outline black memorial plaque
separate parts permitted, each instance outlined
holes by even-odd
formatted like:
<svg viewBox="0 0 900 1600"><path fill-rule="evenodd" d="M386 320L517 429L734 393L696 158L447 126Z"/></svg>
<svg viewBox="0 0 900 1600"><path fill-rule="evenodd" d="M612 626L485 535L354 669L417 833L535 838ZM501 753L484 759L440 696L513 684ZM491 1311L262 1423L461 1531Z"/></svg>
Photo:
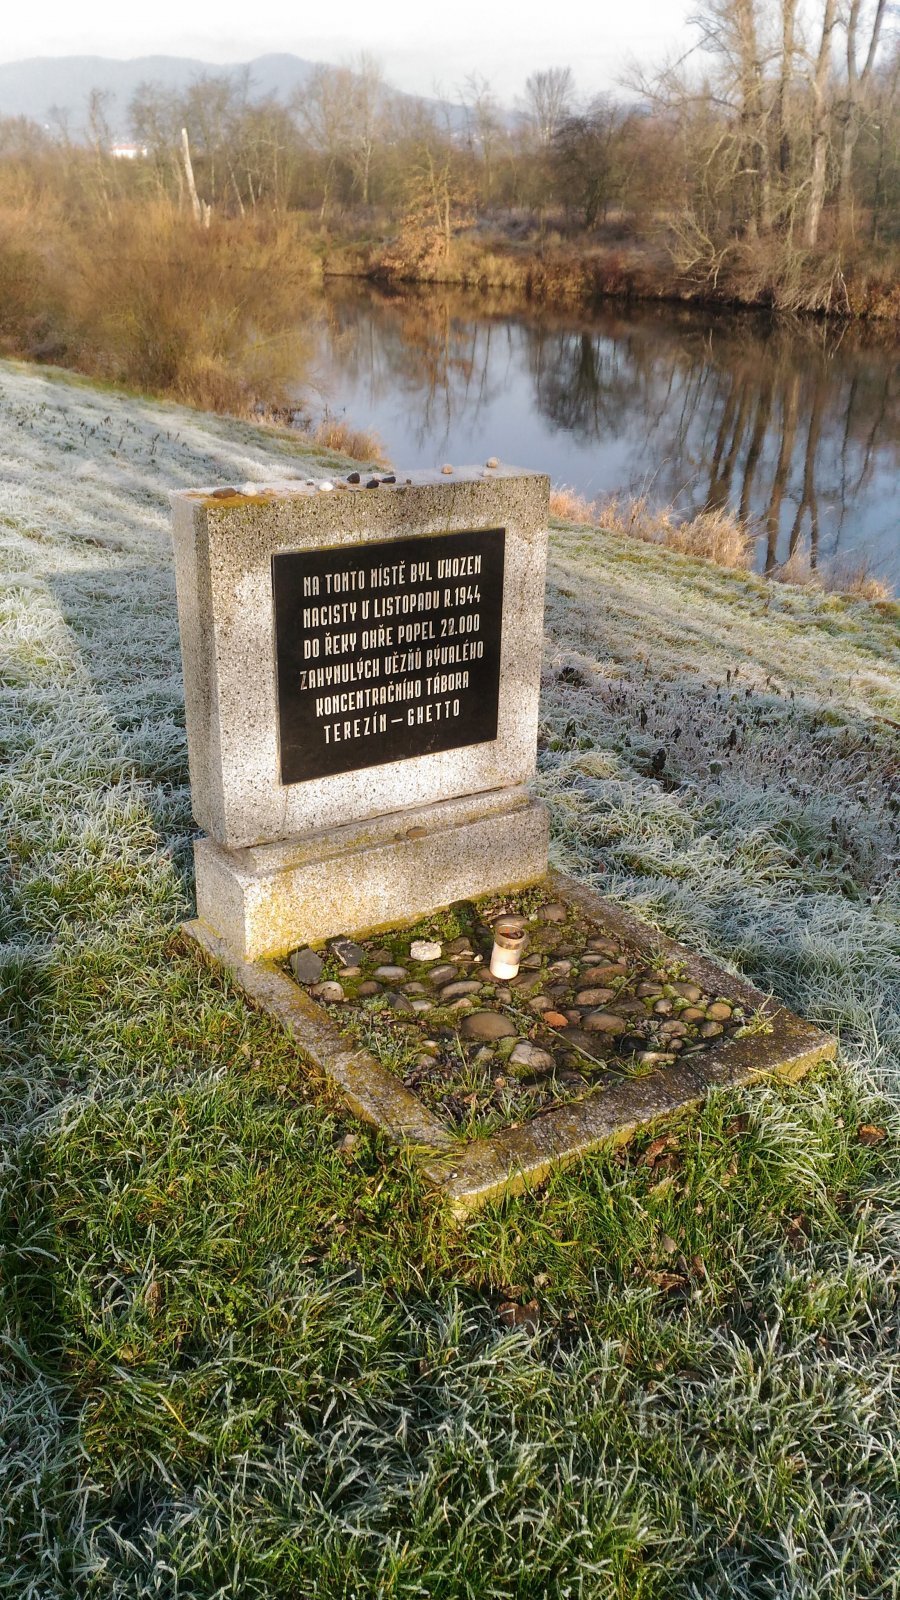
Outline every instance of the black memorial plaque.
<svg viewBox="0 0 900 1600"><path fill-rule="evenodd" d="M497 734L505 539L503 528L396 539L384 542L275 554L272 559L281 782L289 784L493 740Z"/></svg>

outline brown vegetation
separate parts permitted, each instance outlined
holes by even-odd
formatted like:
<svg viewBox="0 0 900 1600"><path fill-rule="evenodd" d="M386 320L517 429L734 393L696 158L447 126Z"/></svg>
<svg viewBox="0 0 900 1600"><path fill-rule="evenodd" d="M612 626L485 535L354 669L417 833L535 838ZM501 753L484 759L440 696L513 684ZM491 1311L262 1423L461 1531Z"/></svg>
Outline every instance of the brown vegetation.
<svg viewBox="0 0 900 1600"><path fill-rule="evenodd" d="M733 570L751 570L760 532L726 508L707 509L680 521L673 507L656 507L643 496L628 500L620 496L590 502L573 490L564 486L554 489L550 497L550 516L569 525L597 528L598 532L630 537ZM782 565L767 570L776 581L878 603L892 601L891 587L875 576L864 558L840 561L824 569L812 567L808 552L797 547Z"/></svg>
<svg viewBox="0 0 900 1600"><path fill-rule="evenodd" d="M619 496L589 502L569 488L554 490L550 498L550 514L562 521L579 525L592 525L605 532L633 537L728 568L746 570L752 565L756 536L749 526L725 508L701 511L690 518L680 520L672 507L656 507L644 496L627 500Z"/></svg>
<svg viewBox="0 0 900 1600"><path fill-rule="evenodd" d="M434 106L392 93L370 59L351 70L319 67L294 104L251 100L247 85L225 77L200 80L180 95L144 84L130 106L133 136L144 155L116 162L101 97L92 95L83 143L15 119L0 120L0 343L7 349L220 409L283 404L304 363L301 305L306 286L324 270L497 289L544 303L579 304L604 296L722 300L845 316L900 317L900 50L885 29L885 0L816 0L801 17L796 0L704 0L696 19L710 70L690 77L675 68L637 85L638 98L577 103L572 73L557 68L533 74L518 116L502 114L484 80L471 80L455 124Z"/></svg>

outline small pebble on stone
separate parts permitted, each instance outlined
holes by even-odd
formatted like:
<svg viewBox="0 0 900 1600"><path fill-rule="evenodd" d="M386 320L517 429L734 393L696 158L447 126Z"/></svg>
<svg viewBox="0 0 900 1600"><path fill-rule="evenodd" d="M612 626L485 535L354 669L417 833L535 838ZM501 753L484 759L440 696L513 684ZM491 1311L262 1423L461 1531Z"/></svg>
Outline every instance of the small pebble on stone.
<svg viewBox="0 0 900 1600"><path fill-rule="evenodd" d="M424 940L415 940L410 947L410 959L419 962L426 962L439 959L442 953L442 947L440 943Z"/></svg>

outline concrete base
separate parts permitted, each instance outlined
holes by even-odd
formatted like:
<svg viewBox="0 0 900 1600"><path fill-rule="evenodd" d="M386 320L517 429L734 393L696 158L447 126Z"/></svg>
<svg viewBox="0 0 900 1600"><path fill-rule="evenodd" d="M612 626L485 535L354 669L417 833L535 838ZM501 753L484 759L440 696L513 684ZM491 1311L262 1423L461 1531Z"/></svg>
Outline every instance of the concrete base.
<svg viewBox="0 0 900 1600"><path fill-rule="evenodd" d="M244 961L280 956L302 944L409 921L459 900L521 886L542 877L547 867L548 827L546 808L533 801L524 787L517 786L416 808L274 844L228 850L206 837L195 842L197 916Z"/></svg>
<svg viewBox="0 0 900 1600"><path fill-rule="evenodd" d="M700 1102L711 1090L732 1088L771 1075L794 1080L837 1053L835 1040L707 959L670 940L568 876L551 873L544 886L547 898L564 899L581 908L603 931L657 960L679 961L686 979L764 1019L766 1028L735 1039L716 1039L708 1051L676 1062L645 1077L613 1079L575 1101L500 1130L494 1136L463 1141L401 1081L340 1031L339 1022L272 962L237 960L232 949L200 922L185 925L185 932L203 956L228 969L249 999L294 1035L301 1053L337 1085L351 1110L415 1153L425 1175L460 1219L498 1196L533 1188L555 1167L576 1161L597 1147L627 1141L638 1130L668 1121Z"/></svg>

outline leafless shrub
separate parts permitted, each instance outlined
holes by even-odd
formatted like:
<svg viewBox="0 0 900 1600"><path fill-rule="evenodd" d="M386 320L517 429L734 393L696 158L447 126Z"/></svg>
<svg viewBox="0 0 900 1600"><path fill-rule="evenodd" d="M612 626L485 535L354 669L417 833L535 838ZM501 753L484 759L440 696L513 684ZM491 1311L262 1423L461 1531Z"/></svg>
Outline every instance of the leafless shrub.
<svg viewBox="0 0 900 1600"><path fill-rule="evenodd" d="M383 443L373 430L357 429L343 419L326 414L320 421L306 430L314 443L357 460L386 465L387 459Z"/></svg>

